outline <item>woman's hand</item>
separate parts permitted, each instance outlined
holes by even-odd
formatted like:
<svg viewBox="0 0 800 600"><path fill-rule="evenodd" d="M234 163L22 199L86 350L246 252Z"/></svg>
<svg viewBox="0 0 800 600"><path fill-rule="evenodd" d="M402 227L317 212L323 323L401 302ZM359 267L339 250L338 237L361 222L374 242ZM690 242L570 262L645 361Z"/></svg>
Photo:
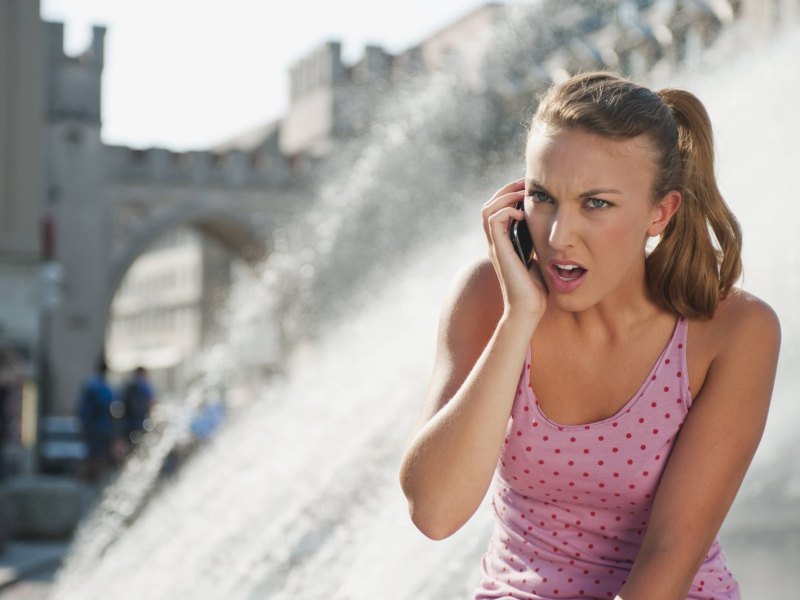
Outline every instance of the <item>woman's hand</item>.
<svg viewBox="0 0 800 600"><path fill-rule="evenodd" d="M517 314L528 317L540 318L545 311L547 299L547 290L535 255L528 271L518 255L508 234L513 220L521 220L525 224L525 212L516 208L516 204L524 200L524 181L521 179L510 183L499 189L490 200L485 203L482 209L483 226L489 247L489 254L500 282L504 303L504 313L508 315Z"/></svg>

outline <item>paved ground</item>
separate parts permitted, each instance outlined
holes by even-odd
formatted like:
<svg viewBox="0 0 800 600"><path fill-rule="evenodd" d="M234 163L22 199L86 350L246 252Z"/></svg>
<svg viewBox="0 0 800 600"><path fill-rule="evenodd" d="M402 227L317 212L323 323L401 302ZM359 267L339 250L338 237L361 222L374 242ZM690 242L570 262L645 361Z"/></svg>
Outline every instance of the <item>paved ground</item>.
<svg viewBox="0 0 800 600"><path fill-rule="evenodd" d="M0 600L46 600L61 562L68 553L72 542L68 539L63 541L34 541L11 539L0 552ZM99 483L85 487L83 513L84 517L88 514L96 498L106 483Z"/></svg>
<svg viewBox="0 0 800 600"><path fill-rule="evenodd" d="M58 567L53 567L38 574L12 584L0 590L0 599L5 600L46 600L51 588Z"/></svg>
<svg viewBox="0 0 800 600"><path fill-rule="evenodd" d="M14 541L7 544L4 550L0 555L0 600L45 600L48 594L57 571L63 558L68 551L71 542L24 542Z"/></svg>

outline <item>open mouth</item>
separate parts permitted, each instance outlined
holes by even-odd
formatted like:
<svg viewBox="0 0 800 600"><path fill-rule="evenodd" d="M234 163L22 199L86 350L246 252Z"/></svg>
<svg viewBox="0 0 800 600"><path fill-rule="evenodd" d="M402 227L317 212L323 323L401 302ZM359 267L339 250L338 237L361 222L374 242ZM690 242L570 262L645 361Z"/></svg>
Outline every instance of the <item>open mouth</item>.
<svg viewBox="0 0 800 600"><path fill-rule="evenodd" d="M587 270L577 265L561 265L557 263L554 265L556 274L558 278L565 282L568 282L576 280L582 276Z"/></svg>

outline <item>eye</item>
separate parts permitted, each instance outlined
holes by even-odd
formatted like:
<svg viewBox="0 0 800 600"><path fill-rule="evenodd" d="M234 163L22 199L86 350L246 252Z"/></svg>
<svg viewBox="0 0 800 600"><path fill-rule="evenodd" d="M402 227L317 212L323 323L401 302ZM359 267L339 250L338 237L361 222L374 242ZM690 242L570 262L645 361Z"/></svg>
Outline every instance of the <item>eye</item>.
<svg viewBox="0 0 800 600"><path fill-rule="evenodd" d="M608 201L596 198L587 198L587 206L593 209L599 209L606 208L612 205Z"/></svg>
<svg viewBox="0 0 800 600"><path fill-rule="evenodd" d="M529 196L536 202L548 202L552 199L544 192L538 190L534 190L529 193Z"/></svg>

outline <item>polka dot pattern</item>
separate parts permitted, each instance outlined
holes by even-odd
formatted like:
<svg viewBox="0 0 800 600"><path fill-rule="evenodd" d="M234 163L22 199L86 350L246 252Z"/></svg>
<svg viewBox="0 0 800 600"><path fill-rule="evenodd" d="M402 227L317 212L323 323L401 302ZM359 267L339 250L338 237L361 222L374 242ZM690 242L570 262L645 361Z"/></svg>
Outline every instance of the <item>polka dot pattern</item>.
<svg viewBox="0 0 800 600"><path fill-rule="evenodd" d="M686 376L686 337L688 321L680 317L671 338L638 391L615 415L602 421L573 426L555 424L542 412L530 386L530 350L522 371L492 489L492 500L497 524L481 566L482 577L475 600L515 598L522 600L569 598L614 598L628 575L646 530L654 495L674 441L692 404ZM690 599L739 599L738 584L725 566L724 556L716 539L692 586Z"/></svg>

